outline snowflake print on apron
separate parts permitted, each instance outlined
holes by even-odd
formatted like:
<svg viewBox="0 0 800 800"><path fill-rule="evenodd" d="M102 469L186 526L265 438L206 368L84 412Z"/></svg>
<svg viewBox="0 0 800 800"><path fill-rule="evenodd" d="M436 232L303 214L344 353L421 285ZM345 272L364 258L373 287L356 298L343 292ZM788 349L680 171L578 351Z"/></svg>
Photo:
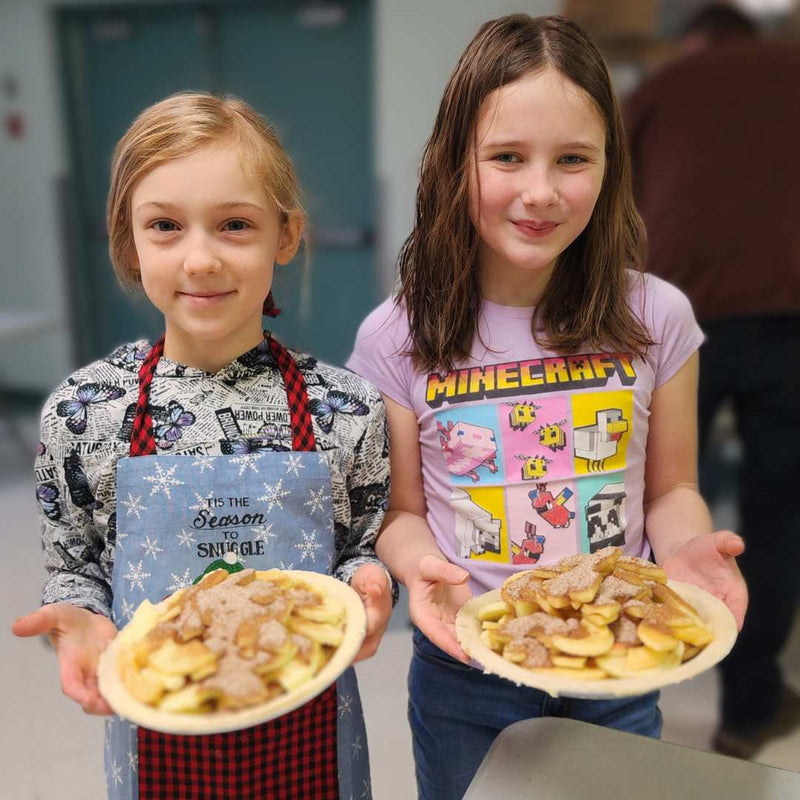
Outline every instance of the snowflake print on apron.
<svg viewBox="0 0 800 800"><path fill-rule="evenodd" d="M114 623L123 628L142 599L156 602L214 569L273 568L302 569L330 574L334 556L333 518L329 467L323 454L317 453L304 381L291 355L270 336L267 341L283 377L292 425L292 450L197 457L157 454L149 403L149 387L163 351L163 338L152 348L139 369L139 396L131 436L131 457L119 461L117 477L117 539L112 583ZM110 800L236 800L259 797L277 800L371 798L365 728L352 667L330 688L298 710L252 729L224 734L200 736L176 736L145 730L114 716L106 724L106 776Z"/></svg>

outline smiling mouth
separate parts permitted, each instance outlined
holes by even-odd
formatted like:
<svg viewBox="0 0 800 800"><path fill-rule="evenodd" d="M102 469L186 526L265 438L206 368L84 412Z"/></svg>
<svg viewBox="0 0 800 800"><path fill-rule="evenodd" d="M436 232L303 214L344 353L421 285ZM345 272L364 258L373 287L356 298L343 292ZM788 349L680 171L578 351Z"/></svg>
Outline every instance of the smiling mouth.
<svg viewBox="0 0 800 800"><path fill-rule="evenodd" d="M215 308L217 304L221 304L227 298L234 296L235 291L228 291L226 292L177 292L177 297L191 308L198 310Z"/></svg>
<svg viewBox="0 0 800 800"><path fill-rule="evenodd" d="M514 224L521 227L538 231L549 230L557 226L558 223L554 222L538 222L523 220L514 221Z"/></svg>
<svg viewBox="0 0 800 800"><path fill-rule="evenodd" d="M541 237L547 235L558 227L559 223L553 222L539 222L517 221L512 221L515 228L527 236L536 237Z"/></svg>
<svg viewBox="0 0 800 800"><path fill-rule="evenodd" d="M203 299L212 299L229 295L234 291L201 292L187 292L179 291L178 294L185 297Z"/></svg>

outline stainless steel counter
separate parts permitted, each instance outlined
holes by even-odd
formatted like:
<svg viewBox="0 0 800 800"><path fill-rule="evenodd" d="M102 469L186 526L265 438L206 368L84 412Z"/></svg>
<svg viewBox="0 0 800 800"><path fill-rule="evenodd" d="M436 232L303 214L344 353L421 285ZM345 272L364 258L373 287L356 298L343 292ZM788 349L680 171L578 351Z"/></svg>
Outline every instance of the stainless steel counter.
<svg viewBox="0 0 800 800"><path fill-rule="evenodd" d="M800 774L655 740L573 720L556 718L537 718L516 723L502 732L491 748L465 795L464 800L615 800L800 800Z"/></svg>

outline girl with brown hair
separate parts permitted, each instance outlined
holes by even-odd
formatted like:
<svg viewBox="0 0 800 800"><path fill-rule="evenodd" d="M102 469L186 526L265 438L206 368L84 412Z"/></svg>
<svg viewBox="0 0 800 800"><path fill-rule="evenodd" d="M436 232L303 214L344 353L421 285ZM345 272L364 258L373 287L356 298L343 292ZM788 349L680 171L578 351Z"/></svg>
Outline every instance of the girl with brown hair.
<svg viewBox="0 0 800 800"><path fill-rule="evenodd" d="M723 598L741 624L747 594L734 560L744 545L731 531L715 532L695 480L697 349L703 339L686 298L669 284L640 273L643 227L632 201L624 134L608 73L597 48L575 24L558 17L533 18L519 14L486 23L468 45L448 82L422 162L414 227L399 256L400 290L363 322L348 366L371 380L384 394L392 440L390 505L375 547L394 575L408 588L415 646L409 678L411 724L420 798L460 799L494 738L507 725L530 716L561 715L657 737L661 728L656 694L610 702L557 698L489 676L469 665L453 634L454 614L471 594L492 590L518 569L616 545L635 557L654 557L672 578L693 582Z"/></svg>

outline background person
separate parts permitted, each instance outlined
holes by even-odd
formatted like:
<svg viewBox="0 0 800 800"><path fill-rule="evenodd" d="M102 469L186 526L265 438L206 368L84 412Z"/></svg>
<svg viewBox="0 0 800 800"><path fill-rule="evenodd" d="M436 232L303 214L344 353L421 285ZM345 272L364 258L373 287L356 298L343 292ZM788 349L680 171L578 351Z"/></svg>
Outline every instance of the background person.
<svg viewBox="0 0 800 800"><path fill-rule="evenodd" d="M794 367L800 355L800 163L793 150L800 137L800 46L760 39L755 24L735 7L715 4L702 9L684 26L684 56L644 81L628 99L624 110L632 157L636 202L648 229L648 271L672 282L688 294L707 338L700 350L699 419L701 458L705 453L712 421L723 401L731 400L743 448L738 499L741 531L747 546L739 561L751 595L748 615L736 646L720 667L722 680L721 721L712 744L719 752L749 758L766 739L785 732L800 721L800 697L784 684L777 658L789 635L798 597L796 566L800 561L800 508L793 500L795 466L800 452L800 374Z"/></svg>

